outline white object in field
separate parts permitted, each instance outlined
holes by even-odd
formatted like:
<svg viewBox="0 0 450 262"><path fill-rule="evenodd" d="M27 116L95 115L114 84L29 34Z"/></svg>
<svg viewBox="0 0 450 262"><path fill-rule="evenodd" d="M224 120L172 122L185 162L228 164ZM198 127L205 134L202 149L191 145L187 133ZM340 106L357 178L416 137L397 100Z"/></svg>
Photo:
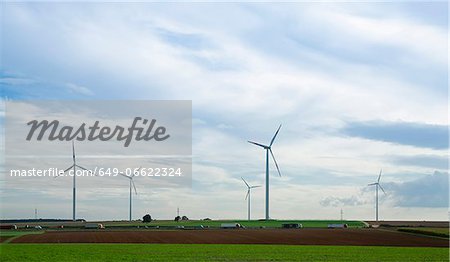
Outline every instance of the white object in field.
<svg viewBox="0 0 450 262"><path fill-rule="evenodd" d="M221 226L221 228L241 228L242 226L238 223L222 223Z"/></svg>

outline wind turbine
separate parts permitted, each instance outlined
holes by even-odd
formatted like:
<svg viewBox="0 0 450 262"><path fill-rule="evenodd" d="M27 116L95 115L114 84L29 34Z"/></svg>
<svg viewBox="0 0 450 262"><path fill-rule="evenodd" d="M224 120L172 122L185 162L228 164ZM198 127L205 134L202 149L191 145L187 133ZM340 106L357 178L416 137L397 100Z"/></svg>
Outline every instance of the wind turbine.
<svg viewBox="0 0 450 262"><path fill-rule="evenodd" d="M129 179L129 221L132 221L132 188L133 186L136 196L137 194L137 192L133 179L135 175L141 168L137 169L132 175L129 176L122 173L118 173L121 175Z"/></svg>
<svg viewBox="0 0 450 262"><path fill-rule="evenodd" d="M71 169L73 169L73 221L76 221L76 167L80 168L80 169L88 171L87 169L83 167L78 165L76 162L76 158L74 146L74 142L72 139L73 162L73 163L71 166L64 170L64 173L70 170ZM59 175L55 177L55 178L59 176Z"/></svg>
<svg viewBox="0 0 450 262"><path fill-rule="evenodd" d="M281 127L281 123L280 125L272 139L269 145L269 146L254 142L250 141L247 141L250 143L261 147L265 149L266 151L266 193L265 214L265 219L268 220L270 219L269 212L269 151L275 164L279 175L281 178L281 173L271 148L278 133Z"/></svg>
<svg viewBox="0 0 450 262"><path fill-rule="evenodd" d="M370 186L376 186L376 222L378 222L378 206L379 208L378 199L378 188L380 188L383 192L385 195L386 193L380 184L380 179L382 174L382 170L381 169L378 177L377 182L369 184L367 185Z"/></svg>
<svg viewBox="0 0 450 262"><path fill-rule="evenodd" d="M251 219L251 189L259 187L262 187L258 185L259 186L251 186L241 177L242 181L243 180L247 187L248 188L247 193L245 199L247 200L248 198L248 221L252 220Z"/></svg>

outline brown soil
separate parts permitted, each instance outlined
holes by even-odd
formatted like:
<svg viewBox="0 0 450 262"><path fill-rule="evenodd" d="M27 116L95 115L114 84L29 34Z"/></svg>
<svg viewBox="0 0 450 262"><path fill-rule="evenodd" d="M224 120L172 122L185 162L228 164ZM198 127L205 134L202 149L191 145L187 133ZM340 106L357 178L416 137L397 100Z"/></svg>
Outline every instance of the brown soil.
<svg viewBox="0 0 450 262"><path fill-rule="evenodd" d="M13 237L14 236L0 236L0 243L5 241Z"/></svg>
<svg viewBox="0 0 450 262"><path fill-rule="evenodd" d="M380 246L445 247L449 246L448 240L444 239L422 236L405 233L372 229L271 229L249 230L239 230L183 230L165 231L161 230L143 231L71 231L47 232L43 234L27 235L22 236L13 240L12 243L156 243L179 244L276 244L299 245L337 245Z"/></svg>

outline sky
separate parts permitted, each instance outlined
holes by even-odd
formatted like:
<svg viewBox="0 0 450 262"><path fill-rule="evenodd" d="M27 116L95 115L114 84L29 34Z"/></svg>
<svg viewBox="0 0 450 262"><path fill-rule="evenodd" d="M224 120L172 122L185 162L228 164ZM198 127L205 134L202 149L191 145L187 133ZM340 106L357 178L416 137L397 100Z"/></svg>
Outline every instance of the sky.
<svg viewBox="0 0 450 262"><path fill-rule="evenodd" d="M192 188L149 188L136 183L138 193L134 201L134 219L149 213L156 219L173 219L179 206L181 214L193 218L246 218L246 188L241 176L254 185L264 185L264 150L250 144L246 140L268 143L281 123L282 127L272 148L283 176L278 176L271 161L271 219L338 219L342 208L346 219L375 219L375 189L366 185L373 182L383 168L381 183L387 194L380 194L380 220L448 220L448 159L449 155L448 106L448 8L446 2L356 3L297 3L47 3L1 3L1 68L2 112L6 100L192 100ZM71 187L22 188L6 183L3 177L1 185L1 218L32 218L36 207L41 218L71 218ZM88 219L128 219L128 186L122 188L106 189L87 187L78 189L78 217ZM252 218L264 218L264 188L256 188L252 193ZM3 129L2 148L6 140Z"/></svg>

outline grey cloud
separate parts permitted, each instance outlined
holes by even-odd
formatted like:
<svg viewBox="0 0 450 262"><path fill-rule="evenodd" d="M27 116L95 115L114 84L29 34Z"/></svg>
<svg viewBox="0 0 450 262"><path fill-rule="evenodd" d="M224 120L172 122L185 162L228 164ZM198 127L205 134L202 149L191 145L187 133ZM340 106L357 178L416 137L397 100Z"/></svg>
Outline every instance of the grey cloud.
<svg viewBox="0 0 450 262"><path fill-rule="evenodd" d="M393 164L398 165L415 166L419 167L423 167L439 169L447 170L449 166L448 159L446 156L430 155L416 155L414 156L393 156L389 157L389 161Z"/></svg>
<svg viewBox="0 0 450 262"><path fill-rule="evenodd" d="M390 193L395 202L395 206L406 207L448 207L449 191L449 173L435 171L434 174L410 181L401 183L387 183L383 185L389 195Z"/></svg>
<svg viewBox="0 0 450 262"><path fill-rule="evenodd" d="M343 198L330 196L325 198L320 201L320 205L327 207L328 206L336 207L339 206L356 206L360 205L365 204L365 201L357 196L354 195L350 197L341 197Z"/></svg>
<svg viewBox="0 0 450 262"><path fill-rule="evenodd" d="M438 149L447 149L449 145L449 138L448 126L442 125L432 125L421 123L395 122L374 121L369 122L355 122L347 123L347 126L341 131L346 135L351 136L360 137L372 140L375 140L419 147Z"/></svg>

